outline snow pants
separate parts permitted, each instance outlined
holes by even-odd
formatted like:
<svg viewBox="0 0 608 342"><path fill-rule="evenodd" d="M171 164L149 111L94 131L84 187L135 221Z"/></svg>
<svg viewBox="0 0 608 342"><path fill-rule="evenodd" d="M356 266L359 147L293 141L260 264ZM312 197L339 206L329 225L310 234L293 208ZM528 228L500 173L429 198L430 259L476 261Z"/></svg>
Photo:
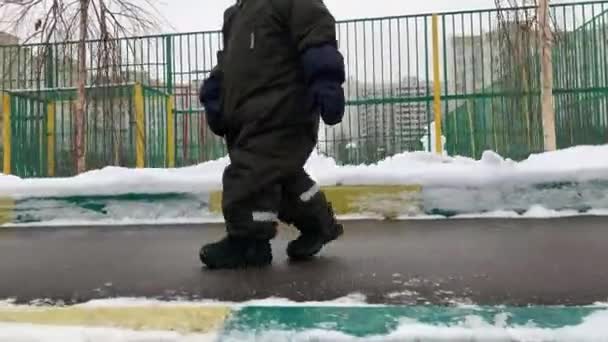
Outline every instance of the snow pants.
<svg viewBox="0 0 608 342"><path fill-rule="evenodd" d="M271 239L275 237L278 220L295 225L299 230L314 229L322 229L328 210L328 204L318 185L308 176L303 167L316 144L316 126L301 125L270 131L264 134L242 131L238 135L227 135L228 148L231 164L225 169L223 177L223 194L222 207L228 234L235 237L259 239Z"/></svg>

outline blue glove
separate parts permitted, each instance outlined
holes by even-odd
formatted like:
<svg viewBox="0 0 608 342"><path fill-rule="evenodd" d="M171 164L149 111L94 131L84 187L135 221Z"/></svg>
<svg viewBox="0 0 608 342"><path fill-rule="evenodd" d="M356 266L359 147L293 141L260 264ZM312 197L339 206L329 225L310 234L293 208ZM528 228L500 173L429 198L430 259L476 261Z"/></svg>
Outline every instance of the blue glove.
<svg viewBox="0 0 608 342"><path fill-rule="evenodd" d="M311 88L313 93L315 107L319 109L323 121L328 125L332 126L341 122L343 118L345 110L345 97L343 88L339 83L321 79L313 83Z"/></svg>
<svg viewBox="0 0 608 342"><path fill-rule="evenodd" d="M225 136L225 129L222 120L220 97L221 91L221 80L217 72L212 72L209 78L202 83L199 90L199 99L205 110L209 127L217 136Z"/></svg>
<svg viewBox="0 0 608 342"><path fill-rule="evenodd" d="M344 59L334 44L326 44L321 46L309 47L303 54L301 59L304 71L305 80L309 86L313 96L315 108L319 110L322 118L325 123L332 126L341 122L343 118L345 110L345 95L342 86L345 80L345 72Z"/></svg>

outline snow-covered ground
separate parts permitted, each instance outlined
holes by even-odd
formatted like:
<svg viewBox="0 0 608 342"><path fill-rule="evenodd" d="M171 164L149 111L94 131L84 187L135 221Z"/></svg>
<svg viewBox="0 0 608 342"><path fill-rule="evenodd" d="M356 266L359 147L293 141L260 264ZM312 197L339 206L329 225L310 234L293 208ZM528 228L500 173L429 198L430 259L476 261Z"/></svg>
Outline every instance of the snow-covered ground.
<svg viewBox="0 0 608 342"><path fill-rule="evenodd" d="M49 216L49 220L42 220L38 222L7 223L0 226L5 227L51 227L84 226L92 225L99 226L161 226L181 224L195 224L224 223L223 218L218 214L214 214L199 210L193 214L197 217L185 217L181 216L152 218L149 216L160 215L159 212L147 212L148 219L140 216L135 218L132 212L129 217L117 217L110 215L103 217L93 217L93 214L77 218L53 218ZM573 210L567 210L559 211L545 208L541 206L534 206L522 213L506 210L499 210L480 213L461 214L450 217L451 220L464 219L492 218L521 219L557 218L581 216L580 212ZM354 221L359 220L385 220L382 215L359 215L339 215L340 220ZM398 216L398 220L443 220L449 218L443 215L419 215L415 216ZM608 209L591 209L583 214L587 216L608 216Z"/></svg>
<svg viewBox="0 0 608 342"><path fill-rule="evenodd" d="M507 183L528 184L551 181L583 181L593 179L608 179L608 145L602 146L580 146L553 152L532 155L527 160L516 162L503 158L494 152L486 152L480 160L474 160L469 158L441 156L426 152L402 153L372 165L344 166L337 165L336 160L314 153L306 165L307 170L321 185L365 185L418 184L425 186L473 187ZM10 196L14 199L95 195L113 195L133 193L157 194L162 193L201 193L221 189L221 176L224 168L229 162L227 157L195 166L173 169L132 169L112 167L92 171L70 178L34 179L21 179L14 176L0 175L0 196Z"/></svg>
<svg viewBox="0 0 608 342"><path fill-rule="evenodd" d="M471 316L468 322L453 326L437 326L418 322L414 320L406 320L394 331L387 335L379 336L354 337L340 332L322 329L302 331L285 331L233 332L219 338L217 334L182 334L175 332L140 332L116 329L75 327L48 327L18 324L0 324L0 342L217 342L311 342L379 342L438 341L453 342L460 341L503 342L598 342L607 341L608 312L602 312L591 315L580 325L552 329L529 326L497 326L484 323L479 317Z"/></svg>
<svg viewBox="0 0 608 342"><path fill-rule="evenodd" d="M61 327L39 326L24 324L4 324L0 323L0 342L215 342L217 339L217 334L194 334L186 335L175 332L151 331L142 332L108 328L68 327Z"/></svg>
<svg viewBox="0 0 608 342"><path fill-rule="evenodd" d="M314 329L283 329L280 325L274 326L272 322L259 322L264 327L257 330L227 329L200 334L189 334L167 331L131 331L112 328L66 327L0 323L0 342L170 342L254 341L263 342L314 341L340 342L385 341L490 341L510 341L559 342L563 341L592 342L608 341L608 307L604 304L599 303L588 307L594 309L582 317L579 323L548 328L530 321L525 324L514 324L509 322L510 316L508 309L495 315L490 323L484 313L485 308L468 305L459 306L471 313L456 321L437 323L422 322L413 317L404 317L399 320L399 324L387 334L355 337L340 331L335 322L319 323ZM294 303L287 300L277 299L260 300L237 304L233 303L203 302L163 303L151 300L137 299L119 299L95 301L80 305L88 308L120 306L195 305L201 306L222 304L235 307L254 306L260 307L271 306L330 307L334 308L364 306L363 298L356 295L321 303Z"/></svg>

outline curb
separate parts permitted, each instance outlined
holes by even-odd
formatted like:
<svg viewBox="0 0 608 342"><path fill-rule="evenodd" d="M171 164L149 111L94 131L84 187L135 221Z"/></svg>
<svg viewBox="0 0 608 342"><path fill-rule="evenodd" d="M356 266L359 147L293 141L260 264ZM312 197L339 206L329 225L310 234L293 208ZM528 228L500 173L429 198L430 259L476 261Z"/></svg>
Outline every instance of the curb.
<svg viewBox="0 0 608 342"><path fill-rule="evenodd" d="M43 307L39 308L33 307L22 308L16 307L0 308L0 322L7 323L28 324L54 326L75 326L116 328L137 331L175 331L181 333L206 333L220 330L231 313L231 309L227 306L207 307L188 306L184 305L172 306L158 305L160 306L135 307L98 307L94 308L80 307Z"/></svg>
<svg viewBox="0 0 608 342"><path fill-rule="evenodd" d="M0 198L0 225L3 225L8 223L12 223L14 219L15 201L14 199L10 198Z"/></svg>
<svg viewBox="0 0 608 342"><path fill-rule="evenodd" d="M103 307L12 307L0 308L0 324L25 324L37 326L123 329L138 332L171 331L186 335L195 334L211 334L217 336L217 341L246 339L252 336L262 337L266 333L271 332L271 336L277 337L277 333L291 335L301 333L330 331L348 336L362 338L394 334L405 321L421 326L463 329L464 323L473 317L482 324L497 327L502 326L506 331L511 327L523 327L531 324L540 329L554 329L579 326L593 315L608 312L608 307L484 307L395 306L381 305L333 306L235 306L227 305L209 306L162 304L149 306Z"/></svg>
<svg viewBox="0 0 608 342"><path fill-rule="evenodd" d="M339 215L368 214L376 214L380 213L387 218L395 218L405 213L418 214L423 213L421 192L423 187L419 185L377 185L363 186L337 186L321 187L321 191L324 192L329 202L331 202L335 213ZM209 200L209 209L211 213L221 214L222 191L219 191L210 193Z"/></svg>
<svg viewBox="0 0 608 342"><path fill-rule="evenodd" d="M563 211L585 214L594 209L602 210L608 208L608 179L590 179L578 181L552 181L528 184L520 182L469 186L465 184L453 185L343 185L322 187L337 214L346 218L368 217L390 219L430 215L449 218L458 215L476 215L498 211L523 215L533 208L541 207L548 210ZM213 192L131 193L112 195L94 195L17 198L0 197L0 226L13 225L43 224L55 221L62 225L79 224L137 224L222 222L221 207L222 191Z"/></svg>

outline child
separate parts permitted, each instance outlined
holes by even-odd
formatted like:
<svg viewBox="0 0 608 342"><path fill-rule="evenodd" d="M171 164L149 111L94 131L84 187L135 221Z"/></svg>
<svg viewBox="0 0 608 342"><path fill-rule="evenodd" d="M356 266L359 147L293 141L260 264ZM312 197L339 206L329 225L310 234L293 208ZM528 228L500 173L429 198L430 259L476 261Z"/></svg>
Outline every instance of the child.
<svg viewBox="0 0 608 342"><path fill-rule="evenodd" d="M203 246L200 252L200 260L212 269L268 266L272 263L270 240L275 237L279 220L293 225L301 231L300 237L288 245L287 252L291 259L307 259L317 254L323 246L343 235L343 226L337 223L332 209L318 185L302 169L317 143L320 116L328 126L342 122L345 108L345 98L342 86L345 80L344 60L337 48L335 20L321 0L240 0L225 12L223 30L224 50L218 53L218 63L201 87L200 98L205 108L208 124L214 133L225 138L231 163L223 174L223 212L226 223L227 236L219 242Z"/></svg>

